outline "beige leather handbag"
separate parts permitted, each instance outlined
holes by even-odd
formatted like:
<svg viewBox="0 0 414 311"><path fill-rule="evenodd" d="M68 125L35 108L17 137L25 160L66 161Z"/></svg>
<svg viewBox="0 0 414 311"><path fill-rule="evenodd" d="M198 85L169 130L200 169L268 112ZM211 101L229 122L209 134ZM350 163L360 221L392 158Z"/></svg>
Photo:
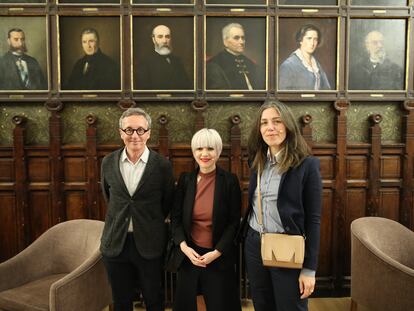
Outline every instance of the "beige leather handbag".
<svg viewBox="0 0 414 311"><path fill-rule="evenodd" d="M305 248L305 238L301 235L292 235L277 233L265 233L264 230L262 216L263 218L260 185L260 171L258 171L257 176L258 202L258 208L259 212L258 219L261 230L261 253L263 266L301 269L303 265Z"/></svg>

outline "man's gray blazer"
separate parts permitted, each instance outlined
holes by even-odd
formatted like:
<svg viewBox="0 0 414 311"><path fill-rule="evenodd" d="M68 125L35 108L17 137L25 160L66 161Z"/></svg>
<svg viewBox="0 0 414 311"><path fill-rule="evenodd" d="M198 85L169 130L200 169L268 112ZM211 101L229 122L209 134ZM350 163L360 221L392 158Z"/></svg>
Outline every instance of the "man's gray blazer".
<svg viewBox="0 0 414 311"><path fill-rule="evenodd" d="M108 205L104 228L102 236L100 249L103 255L110 257L115 257L122 251L128 230L129 222L132 216L135 243L138 251L142 257L149 259L160 257L164 252L167 236L165 219L169 212L173 201L174 179L170 162L159 154L151 150L145 170L134 194L131 197L120 173L119 161L123 148L111 153L104 158L101 167L101 181L103 193Z"/></svg>

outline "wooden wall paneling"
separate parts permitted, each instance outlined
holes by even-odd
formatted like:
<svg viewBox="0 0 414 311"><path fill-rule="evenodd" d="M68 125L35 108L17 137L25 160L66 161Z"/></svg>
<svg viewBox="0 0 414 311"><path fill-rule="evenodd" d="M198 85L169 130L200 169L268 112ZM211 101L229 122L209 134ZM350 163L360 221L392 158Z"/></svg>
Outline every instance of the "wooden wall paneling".
<svg viewBox="0 0 414 311"><path fill-rule="evenodd" d="M2 189L0 192L0 217L1 221L0 232L0 262L8 259L13 256L21 250L18 249L19 245L19 239L22 234L20 228L19 223L17 215L15 190L6 190Z"/></svg>
<svg viewBox="0 0 414 311"><path fill-rule="evenodd" d="M405 111L402 122L403 128L403 135L402 140L405 145L404 150L402 170L402 194L400 198L401 202L400 215L400 222L412 230L414 230L413 195L413 178L414 170L413 172L414 149L414 100L410 100L403 103L403 108Z"/></svg>
<svg viewBox="0 0 414 311"><path fill-rule="evenodd" d="M332 203L333 201L333 190L328 188L324 188L322 194L321 228L320 236L320 243L319 260L317 274L317 283L318 281L317 290L319 292L328 292L332 290L333 286L332 282L333 274L332 276L333 266L332 246L334 234L333 229L333 223L334 211Z"/></svg>
<svg viewBox="0 0 414 311"><path fill-rule="evenodd" d="M379 172L380 172L381 145L381 131L380 124L382 120L382 115L376 114L369 117L371 124L369 130L369 134L371 143L371 147L369 159L369 172L368 189L366 211L366 216L377 216L379 208L379 200L380 178Z"/></svg>
<svg viewBox="0 0 414 311"><path fill-rule="evenodd" d="M30 204L29 215L27 225L30 231L30 238L28 244L32 243L35 240L43 233L53 225L50 222L50 216L53 212L53 205L51 199L50 189L43 190L41 189L32 189L29 193L29 200Z"/></svg>
<svg viewBox="0 0 414 311"><path fill-rule="evenodd" d="M19 227L17 223L18 218L16 215L15 176L15 162L13 156L13 146L1 146L0 149L0 224L0 262L10 258L18 252L18 233Z"/></svg>
<svg viewBox="0 0 414 311"><path fill-rule="evenodd" d="M15 209L17 241L17 249L20 251L26 247L29 237L28 226L25 225L28 220L28 200L27 193L28 195L27 168L27 158L25 152L25 130L26 118L22 116L15 116L11 119L15 125L13 132L13 153L15 177L15 189L14 194L16 199L15 202Z"/></svg>
<svg viewBox="0 0 414 311"><path fill-rule="evenodd" d="M98 160L97 149L97 131L96 127L97 119L94 115L90 114L86 117L87 128L86 131L86 155L87 177L87 196L86 201L88 210L89 218L96 219L103 219L105 215L101 215L101 210L98 206L99 184L99 172L100 168Z"/></svg>
<svg viewBox="0 0 414 311"><path fill-rule="evenodd" d="M387 188L381 188L379 195L379 203L378 216L388 218L394 220L398 222L399 220L400 202L399 197L400 199L400 189L396 187L391 187Z"/></svg>
<svg viewBox="0 0 414 311"><path fill-rule="evenodd" d="M65 214L65 220L82 219L87 219L91 218L90 215L90 208L87 201L88 200L87 191L83 190L78 190L74 189L72 190L65 190L64 198Z"/></svg>
<svg viewBox="0 0 414 311"><path fill-rule="evenodd" d="M191 149L188 145L177 144L172 147L170 152L174 175L175 179L177 180L182 172L189 172L193 170L195 166L195 161L192 154Z"/></svg>
<svg viewBox="0 0 414 311"><path fill-rule="evenodd" d="M346 178L346 165L347 143L347 122L346 113L349 107L349 102L344 100L339 100L334 103L334 107L336 111L335 123L336 135L335 171L333 203L334 215L334 227L333 229L335 233L332 244L333 250L333 274L333 282L334 292L339 295L342 288L344 263L345 249L343 244L345 240L347 228L345 226L345 213L347 205L347 200L346 191L347 187Z"/></svg>
<svg viewBox="0 0 414 311"><path fill-rule="evenodd" d="M51 115L49 118L49 135L50 139L49 144L49 155L51 175L50 197L51 201L51 214L47 216L49 217L50 227L66 219L66 215L63 198L63 192L64 170L61 147L62 143L62 132L61 117L59 113L63 108L63 103L54 101L46 103L47 110L51 111Z"/></svg>

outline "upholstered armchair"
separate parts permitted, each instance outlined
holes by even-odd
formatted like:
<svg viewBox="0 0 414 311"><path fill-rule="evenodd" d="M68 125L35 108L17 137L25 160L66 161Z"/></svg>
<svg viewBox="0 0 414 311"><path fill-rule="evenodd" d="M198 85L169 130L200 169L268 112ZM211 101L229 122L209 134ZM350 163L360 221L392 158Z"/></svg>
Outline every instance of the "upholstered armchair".
<svg viewBox="0 0 414 311"><path fill-rule="evenodd" d="M359 304L371 310L380 311L403 311L414 310L414 232L395 221L378 217L365 217L354 220L351 224L351 297L351 310L356 310Z"/></svg>
<svg viewBox="0 0 414 311"><path fill-rule="evenodd" d="M0 264L0 310L17 311L99 311L111 303L111 293L106 274L99 251L100 239L104 223L96 220L73 220L58 224L49 229L30 245L14 257Z"/></svg>

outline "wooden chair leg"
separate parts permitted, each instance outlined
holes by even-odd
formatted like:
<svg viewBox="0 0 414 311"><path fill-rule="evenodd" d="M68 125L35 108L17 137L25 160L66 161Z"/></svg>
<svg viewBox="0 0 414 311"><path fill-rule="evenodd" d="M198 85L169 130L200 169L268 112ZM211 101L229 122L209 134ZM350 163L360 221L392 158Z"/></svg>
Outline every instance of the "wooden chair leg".
<svg viewBox="0 0 414 311"><path fill-rule="evenodd" d="M206 311L206 307L204 299L202 295L198 295L197 298L197 311Z"/></svg>
<svg viewBox="0 0 414 311"><path fill-rule="evenodd" d="M349 310L353 311L357 311L357 302L355 302L351 297L351 309Z"/></svg>

